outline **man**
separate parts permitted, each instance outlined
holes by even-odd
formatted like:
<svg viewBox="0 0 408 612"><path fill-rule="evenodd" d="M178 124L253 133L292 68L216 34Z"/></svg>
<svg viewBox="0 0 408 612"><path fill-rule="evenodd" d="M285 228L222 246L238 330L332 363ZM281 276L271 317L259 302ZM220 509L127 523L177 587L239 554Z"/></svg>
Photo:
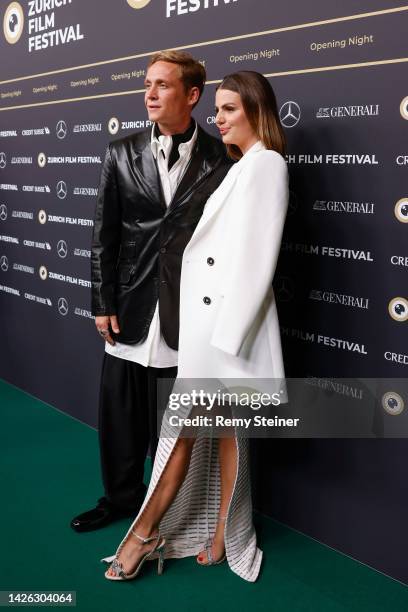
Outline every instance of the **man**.
<svg viewBox="0 0 408 612"><path fill-rule="evenodd" d="M149 64L145 82L145 103L153 128L110 143L107 149L101 177L96 208L91 262L92 290L92 309L97 329L106 342L101 381L99 412L99 435L102 471L105 493L95 508L74 518L70 524L75 531L87 531L100 528L121 517L137 515L147 489L143 482L144 464L149 444L153 461L157 445L157 380L161 378L174 379L177 373L177 357L179 322L179 290L182 254L200 218L207 199L218 186L230 168L222 143L208 134L192 119L191 114L203 91L206 76L204 67L189 54L177 51L155 53Z"/></svg>

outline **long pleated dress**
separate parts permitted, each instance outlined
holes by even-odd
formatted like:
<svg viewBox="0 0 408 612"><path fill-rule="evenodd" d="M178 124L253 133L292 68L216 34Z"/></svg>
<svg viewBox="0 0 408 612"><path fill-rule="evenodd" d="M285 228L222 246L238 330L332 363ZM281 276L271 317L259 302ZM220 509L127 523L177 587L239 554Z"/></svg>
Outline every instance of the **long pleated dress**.
<svg viewBox="0 0 408 612"><path fill-rule="evenodd" d="M195 556L204 549L205 540L214 534L217 524L220 501L220 482L218 452L218 438L197 437L193 448L190 465L187 475L176 497L160 523L160 532L166 539L165 558L181 558L189 556ZM253 526L248 454L248 439L237 437L237 474L225 525L225 543L227 559L230 569L247 581L255 581L258 575L262 558L262 551L256 546L256 534ZM176 438L161 437L158 446L152 474L146 497L138 515L119 546L116 555L120 550L149 500L170 457L176 442ZM115 556L102 559L107 562L112 562Z"/></svg>

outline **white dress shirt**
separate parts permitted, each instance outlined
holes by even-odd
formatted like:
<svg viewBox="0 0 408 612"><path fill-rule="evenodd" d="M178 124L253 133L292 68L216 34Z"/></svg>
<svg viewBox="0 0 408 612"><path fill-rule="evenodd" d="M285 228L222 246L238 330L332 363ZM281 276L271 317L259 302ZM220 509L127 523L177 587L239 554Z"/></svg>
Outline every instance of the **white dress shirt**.
<svg viewBox="0 0 408 612"><path fill-rule="evenodd" d="M112 346L106 341L105 346L105 351L113 356L135 362L145 366L160 368L177 366L178 360L178 352L167 345L161 333L159 315L158 301L156 307L147 338L142 344L130 345L117 342ZM172 136L155 136L155 125L153 125L151 136L151 147L153 155L156 159L166 205L169 205L186 170L197 138L197 123L191 141L179 143L179 158L169 170L168 161L172 147Z"/></svg>

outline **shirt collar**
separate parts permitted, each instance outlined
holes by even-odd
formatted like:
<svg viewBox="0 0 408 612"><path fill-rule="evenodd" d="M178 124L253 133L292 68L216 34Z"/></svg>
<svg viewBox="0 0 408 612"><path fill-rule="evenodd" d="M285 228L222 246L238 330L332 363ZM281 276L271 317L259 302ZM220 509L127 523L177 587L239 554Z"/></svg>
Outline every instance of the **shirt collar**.
<svg viewBox="0 0 408 612"><path fill-rule="evenodd" d="M168 159L172 149L173 141L172 136L165 136L161 134L157 135L156 123L152 125L151 138L151 150L156 160L160 151L163 151L165 158ZM178 145L178 149L180 157L185 157L191 153L197 139L198 126L197 122L193 119L195 126L192 137L187 142L182 142ZM184 132L187 133L190 129L190 127Z"/></svg>

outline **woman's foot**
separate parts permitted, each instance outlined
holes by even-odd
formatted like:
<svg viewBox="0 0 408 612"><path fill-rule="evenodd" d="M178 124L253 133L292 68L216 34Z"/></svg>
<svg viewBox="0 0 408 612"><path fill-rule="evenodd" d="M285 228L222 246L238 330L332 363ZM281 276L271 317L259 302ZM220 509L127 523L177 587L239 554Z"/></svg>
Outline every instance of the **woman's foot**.
<svg viewBox="0 0 408 612"><path fill-rule="evenodd" d="M197 557L197 562L202 565L207 565L211 563L217 563L221 561L225 556L225 547L224 534L226 517L219 517L216 529L214 536L211 541L211 552L212 560L208 558L208 554L206 550L201 551Z"/></svg>
<svg viewBox="0 0 408 612"><path fill-rule="evenodd" d="M156 548L159 544L158 533L157 529L149 531L138 528L132 530L127 540L120 551L117 560L125 574L132 574L144 556ZM133 531L142 538L150 538L155 537L149 543L143 543L140 538L134 537ZM116 574L114 570L110 567L106 572L106 576L115 576Z"/></svg>

